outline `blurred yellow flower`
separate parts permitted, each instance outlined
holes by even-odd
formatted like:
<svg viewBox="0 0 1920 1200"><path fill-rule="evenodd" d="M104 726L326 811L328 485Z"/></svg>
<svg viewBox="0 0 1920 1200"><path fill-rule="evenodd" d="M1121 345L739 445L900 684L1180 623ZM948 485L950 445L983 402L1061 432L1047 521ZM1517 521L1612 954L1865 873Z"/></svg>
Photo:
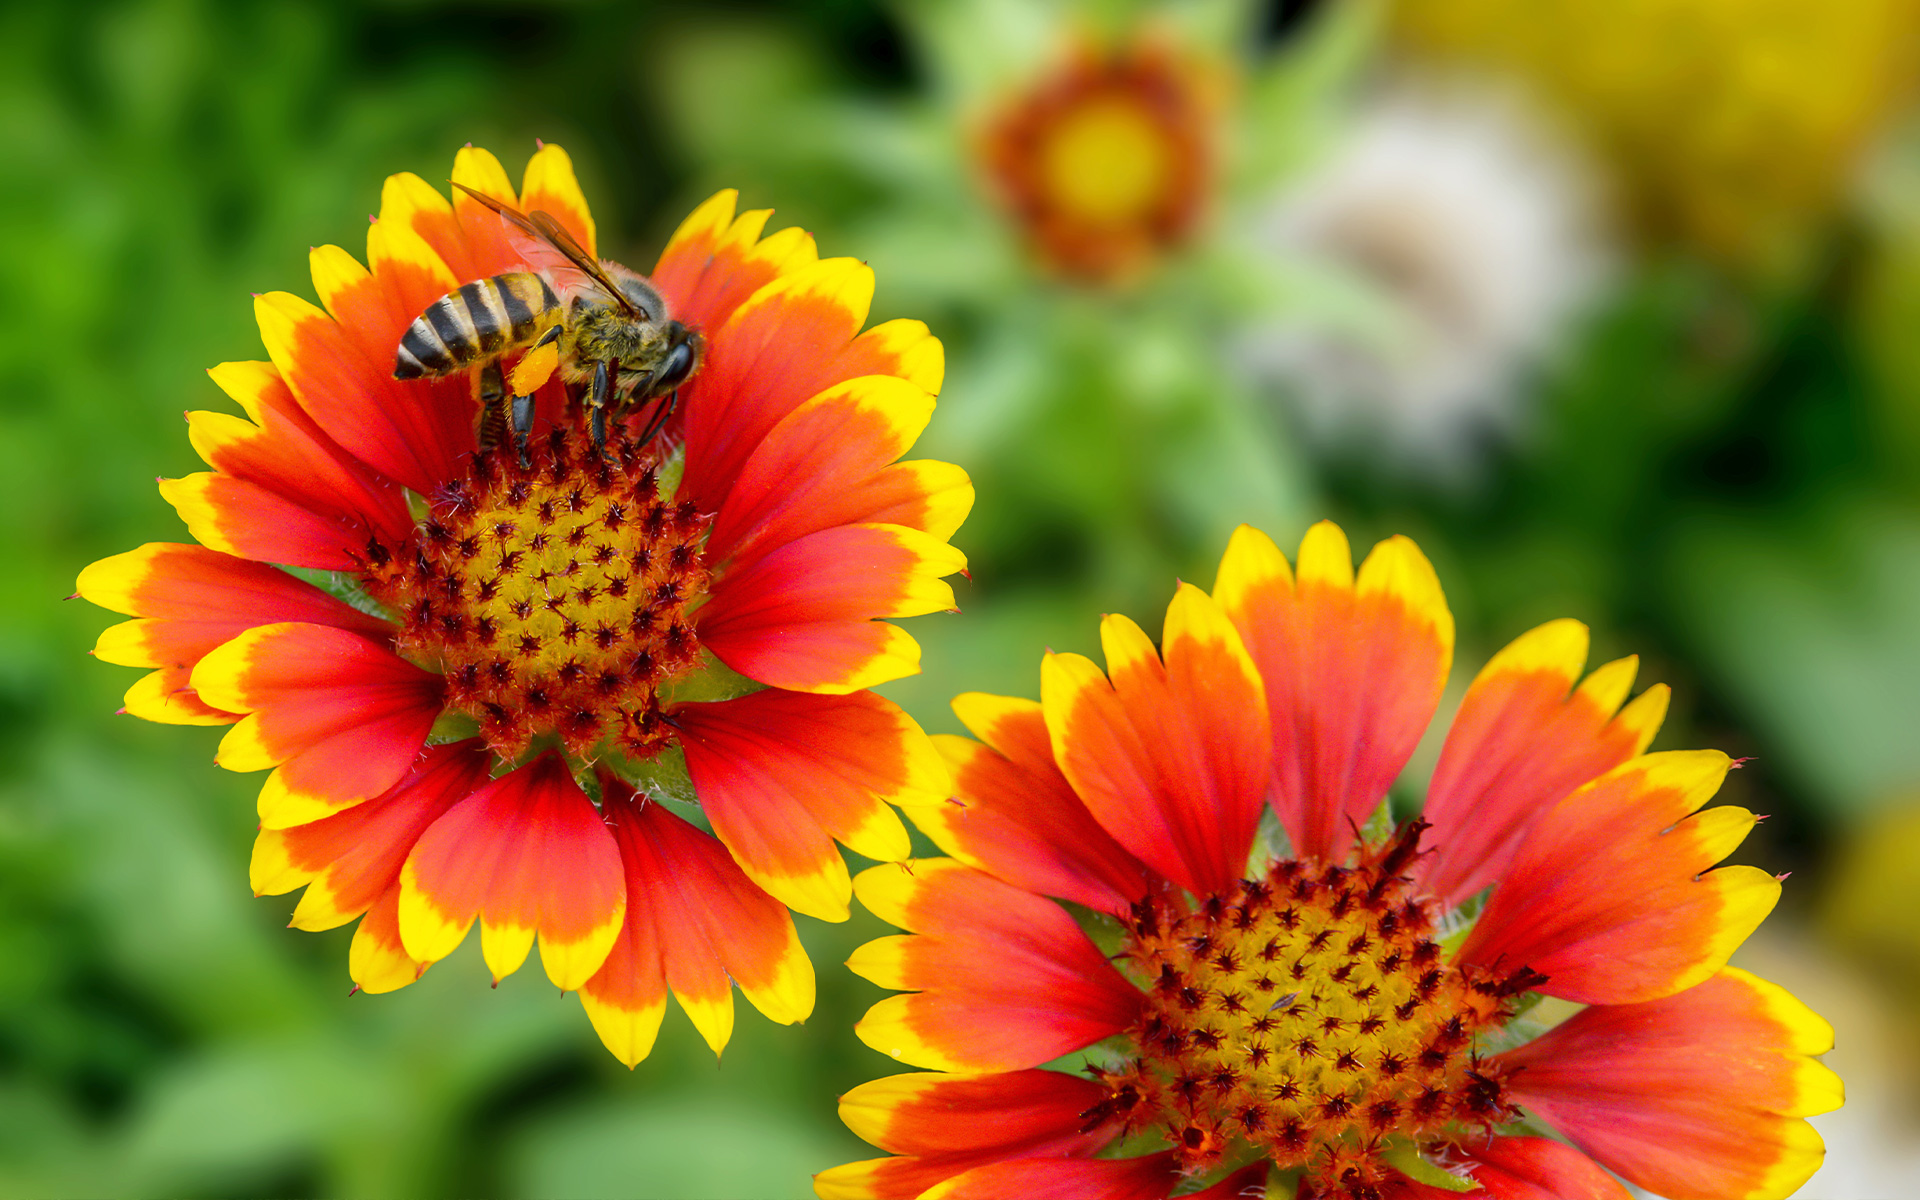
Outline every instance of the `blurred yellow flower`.
<svg viewBox="0 0 1920 1200"><path fill-rule="evenodd" d="M1907 91L1920 23L1920 5L1911 0L1558 0L1396 0L1394 32L1414 53L1514 70L1581 125L1621 171L1624 200L1635 220L1654 236L1690 239L1715 257L1760 270L1788 264L1842 195L1862 149Z"/></svg>
<svg viewBox="0 0 1920 1200"><path fill-rule="evenodd" d="M1220 74L1198 57L1158 37L1140 33L1133 41L1108 46L1085 41L1023 93L1008 97L983 130L977 146L982 165L1037 256L1061 274L1097 283L1136 274L1161 253L1184 240L1202 212L1213 177L1218 105L1208 80Z"/></svg>

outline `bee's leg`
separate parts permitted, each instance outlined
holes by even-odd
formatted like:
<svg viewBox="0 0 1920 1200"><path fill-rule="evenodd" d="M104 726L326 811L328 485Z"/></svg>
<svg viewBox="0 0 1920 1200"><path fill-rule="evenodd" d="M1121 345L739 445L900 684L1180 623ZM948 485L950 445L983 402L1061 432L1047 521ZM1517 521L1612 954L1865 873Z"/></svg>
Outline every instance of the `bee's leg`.
<svg viewBox="0 0 1920 1200"><path fill-rule="evenodd" d="M490 450L499 444L506 429L506 388L499 361L495 360L484 365L479 377L478 396L480 407L480 421L478 433L478 446L483 451Z"/></svg>
<svg viewBox="0 0 1920 1200"><path fill-rule="evenodd" d="M659 399L654 413L638 442L639 447L644 448L656 437L677 407L678 388L675 388L665 396Z"/></svg>
<svg viewBox="0 0 1920 1200"><path fill-rule="evenodd" d="M535 414L535 397L531 394L513 396L511 400L511 418L513 438L520 466L524 469L530 468L529 437Z"/></svg>
<svg viewBox="0 0 1920 1200"><path fill-rule="evenodd" d="M604 456L606 439L606 411L612 402L612 392L617 383L620 362L616 359L596 364L589 400L591 438L596 455Z"/></svg>

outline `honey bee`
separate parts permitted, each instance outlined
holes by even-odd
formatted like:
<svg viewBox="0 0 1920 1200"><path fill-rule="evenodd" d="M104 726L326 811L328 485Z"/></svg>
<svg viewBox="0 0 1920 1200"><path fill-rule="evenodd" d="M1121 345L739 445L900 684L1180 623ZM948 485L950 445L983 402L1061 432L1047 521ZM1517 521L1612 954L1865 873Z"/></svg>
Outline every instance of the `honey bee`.
<svg viewBox="0 0 1920 1200"><path fill-rule="evenodd" d="M395 379L440 378L479 364L483 447L496 441L504 412L522 466L529 465L528 440L534 414L533 394L557 369L565 383L585 387L594 451L604 453L608 413L660 399L641 439L643 444L657 433L677 403L677 389L697 369L704 346L700 335L670 317L665 299L646 277L612 261L596 261L551 214L541 210L529 214L456 182L458 187L532 240L522 247L540 270L508 272L464 284L433 302L406 330L396 351ZM527 352L506 379L501 374L500 359L523 346Z"/></svg>

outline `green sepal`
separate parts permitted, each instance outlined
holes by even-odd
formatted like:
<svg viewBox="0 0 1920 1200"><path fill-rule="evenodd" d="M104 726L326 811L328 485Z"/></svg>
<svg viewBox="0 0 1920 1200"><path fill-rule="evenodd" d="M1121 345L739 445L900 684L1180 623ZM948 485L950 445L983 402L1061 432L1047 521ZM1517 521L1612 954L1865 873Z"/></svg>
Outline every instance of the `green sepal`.
<svg viewBox="0 0 1920 1200"><path fill-rule="evenodd" d="M600 764L650 798L686 806L698 813L698 797L690 776L682 749L676 743L649 759L635 759L610 751L600 760ZM697 820L697 824L706 827L704 820Z"/></svg>
<svg viewBox="0 0 1920 1200"><path fill-rule="evenodd" d="M468 713L453 708L443 708L430 729L427 740L428 745L443 745L479 737L480 731L477 719Z"/></svg>
<svg viewBox="0 0 1920 1200"><path fill-rule="evenodd" d="M700 665L688 674L668 681L658 695L663 708L686 703L730 700L765 689L766 685L743 675L729 668L709 651L702 648Z"/></svg>
<svg viewBox="0 0 1920 1200"><path fill-rule="evenodd" d="M400 620L395 613L366 592L357 575L350 572L280 565L282 570L314 586L359 611L398 625Z"/></svg>
<svg viewBox="0 0 1920 1200"><path fill-rule="evenodd" d="M1453 1174L1434 1164L1421 1155L1417 1144L1409 1140L1389 1137L1380 1150L1381 1159L1415 1181L1448 1191L1462 1193L1476 1190L1479 1186L1472 1178Z"/></svg>

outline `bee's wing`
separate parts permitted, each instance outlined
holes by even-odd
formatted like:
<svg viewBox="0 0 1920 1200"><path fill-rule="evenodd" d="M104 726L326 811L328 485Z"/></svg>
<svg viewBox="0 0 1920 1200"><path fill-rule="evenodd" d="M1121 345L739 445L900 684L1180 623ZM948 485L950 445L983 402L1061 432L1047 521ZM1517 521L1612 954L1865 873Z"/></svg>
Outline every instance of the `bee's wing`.
<svg viewBox="0 0 1920 1200"><path fill-rule="evenodd" d="M532 213L530 220L537 233L563 254L577 268L585 273L631 314L637 317L645 316L639 310L597 262L552 215L543 210Z"/></svg>
<svg viewBox="0 0 1920 1200"><path fill-rule="evenodd" d="M564 293L591 287L602 291L629 310L633 309L631 302L561 224L544 210L529 215L506 203L454 181L453 185L498 215L507 226L516 248L531 265L549 272Z"/></svg>

